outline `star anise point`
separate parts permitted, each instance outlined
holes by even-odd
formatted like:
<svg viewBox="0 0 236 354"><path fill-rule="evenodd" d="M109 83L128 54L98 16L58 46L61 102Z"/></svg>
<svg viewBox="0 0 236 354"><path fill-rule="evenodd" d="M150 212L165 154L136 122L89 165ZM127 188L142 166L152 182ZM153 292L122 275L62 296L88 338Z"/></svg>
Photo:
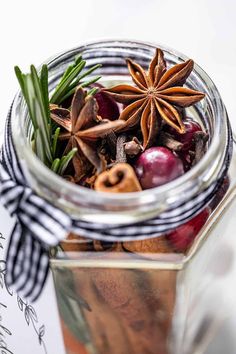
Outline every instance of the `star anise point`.
<svg viewBox="0 0 236 354"><path fill-rule="evenodd" d="M97 141L112 131L115 131L126 123L120 120L112 121L97 118L98 106L96 99L92 96L86 95L86 91L79 87L75 92L72 100L71 111L65 109L60 107L52 107L51 112L51 118L60 126L65 129L59 135L59 140L67 140L67 144L64 153L68 153L70 149L76 147L78 150L72 160L76 177L80 176L84 171L88 164L83 161L85 157L100 173L104 167L104 162L102 156L99 155L97 151Z"/></svg>
<svg viewBox="0 0 236 354"><path fill-rule="evenodd" d="M154 56L149 65L147 72L137 63L128 57L126 61L132 80L136 86L132 86L127 84L119 85L106 90L115 100L123 104L127 104L126 108L122 111L119 119L126 121L126 126L122 129L128 130L140 124L143 137L143 145L145 148L150 147L157 135L162 120L169 124L181 134L185 133L185 127L180 113L176 107L188 107L204 98L205 94L183 86L194 67L194 63L191 58L186 61L167 69L163 51L159 48L157 48Z"/></svg>

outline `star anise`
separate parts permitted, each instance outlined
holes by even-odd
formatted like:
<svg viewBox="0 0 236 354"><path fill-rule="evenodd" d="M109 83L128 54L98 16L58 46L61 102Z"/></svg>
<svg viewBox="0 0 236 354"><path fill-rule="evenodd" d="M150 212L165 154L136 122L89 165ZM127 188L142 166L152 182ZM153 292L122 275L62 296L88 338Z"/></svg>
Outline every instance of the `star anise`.
<svg viewBox="0 0 236 354"><path fill-rule="evenodd" d="M175 128L179 133L185 133L185 128L180 113L176 107L188 107L202 99L205 95L202 93L182 86L192 71L194 63L191 59L185 62L178 64L167 70L166 64L162 50L158 48L150 64L147 72L138 64L130 59L126 60L131 77L136 86L132 86L124 84L118 85L106 90L116 101L127 105L120 115L120 120L126 121L126 126L121 130L127 130L137 126L140 122L141 129L143 137L143 146L146 148L152 145L163 119L168 124Z"/></svg>
<svg viewBox="0 0 236 354"><path fill-rule="evenodd" d="M105 169L103 157L99 155L97 147L97 141L116 129L120 128L125 124L122 120L111 121L103 119L97 115L98 109L98 105L95 98L90 95L86 95L86 91L79 87L76 91L72 99L71 110L70 110L52 105L50 110L52 119L60 126L65 129L59 134L59 140L64 140L68 142L65 148L64 155L68 153L71 149L76 147L78 150L72 159L76 177L80 177L84 174L86 165L85 158L95 167L98 173Z"/></svg>

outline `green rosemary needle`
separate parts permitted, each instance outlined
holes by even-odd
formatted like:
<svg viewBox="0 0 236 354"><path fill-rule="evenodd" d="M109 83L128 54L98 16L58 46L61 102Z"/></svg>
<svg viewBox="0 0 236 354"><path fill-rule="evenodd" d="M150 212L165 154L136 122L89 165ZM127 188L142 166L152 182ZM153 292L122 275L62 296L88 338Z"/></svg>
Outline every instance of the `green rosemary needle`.
<svg viewBox="0 0 236 354"><path fill-rule="evenodd" d="M53 135L51 127L52 123L50 116L48 89L48 69L46 65L43 66L41 72L40 77L37 73L36 69L32 64L30 74L23 74L19 68L20 67L15 67L15 72L28 108L29 113L33 126L33 145L36 155L49 167L56 173L63 174L69 163L73 157L77 150L78 149L72 149L66 156L56 157L58 138L61 129L58 126Z"/></svg>
<svg viewBox="0 0 236 354"><path fill-rule="evenodd" d="M87 62L80 57L76 58L74 63L67 68L62 77L50 99L50 103L59 104L63 102L67 98L74 94L77 86L81 85L82 87L86 87L99 80L102 76L97 76L87 81L82 82L81 80L85 78L85 77L89 75L101 66L100 64L95 65L86 71L81 73L84 68Z"/></svg>
<svg viewBox="0 0 236 354"><path fill-rule="evenodd" d="M46 65L43 66L40 77L38 75L36 69L32 64L30 74L23 74L19 68L20 67L15 67L15 72L21 87L22 93L25 99L29 112L30 117L33 125L34 131L35 147L36 153L41 160L49 167L52 162L53 156L52 152L51 143L50 118L48 98L46 86L49 87L46 83L48 75Z"/></svg>
<svg viewBox="0 0 236 354"><path fill-rule="evenodd" d="M82 59L82 56L77 57L72 65L68 66L50 99L49 100L48 81L48 69L47 65L43 65L39 75L36 69L32 64L28 74L23 74L18 66L15 67L15 73L21 88L22 94L26 102L33 127L32 148L41 161L57 174L62 175L64 174L70 162L78 150L75 147L64 156L58 156L58 139L60 132L60 127L56 127L50 116L50 103L59 104L65 100L68 97L74 94L77 86L87 87L98 80L101 76L97 76L86 81L80 81L102 65L98 65L92 66L89 70L82 72L83 68L85 67L86 61ZM88 94L93 95L97 92L97 88L92 88Z"/></svg>

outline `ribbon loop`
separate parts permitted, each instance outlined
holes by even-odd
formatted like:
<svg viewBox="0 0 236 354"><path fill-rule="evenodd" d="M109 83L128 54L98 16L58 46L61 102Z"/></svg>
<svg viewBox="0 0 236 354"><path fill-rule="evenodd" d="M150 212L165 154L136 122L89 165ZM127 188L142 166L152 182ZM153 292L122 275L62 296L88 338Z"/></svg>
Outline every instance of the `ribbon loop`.
<svg viewBox="0 0 236 354"><path fill-rule="evenodd" d="M12 216L17 213L18 208L22 197L24 193L24 188L22 185L18 185L14 180L12 180L10 176L3 167L4 166L0 165L0 178L1 182L0 187L0 195L1 201L10 214Z"/></svg>

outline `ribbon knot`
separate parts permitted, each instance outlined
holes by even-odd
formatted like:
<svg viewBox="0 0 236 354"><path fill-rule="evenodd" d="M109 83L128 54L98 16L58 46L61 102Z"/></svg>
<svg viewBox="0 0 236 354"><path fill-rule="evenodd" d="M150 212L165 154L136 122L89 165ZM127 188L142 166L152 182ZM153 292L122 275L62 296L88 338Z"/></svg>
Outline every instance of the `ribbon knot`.
<svg viewBox="0 0 236 354"><path fill-rule="evenodd" d="M0 177L1 181L0 190L0 198L3 204L9 212L11 216L16 216L22 227L26 228L37 239L47 246L55 246L66 237L71 228L71 218L63 211L59 209L32 191L32 189L26 185L23 185L11 179L10 175L6 171L1 164L0 169Z"/></svg>

